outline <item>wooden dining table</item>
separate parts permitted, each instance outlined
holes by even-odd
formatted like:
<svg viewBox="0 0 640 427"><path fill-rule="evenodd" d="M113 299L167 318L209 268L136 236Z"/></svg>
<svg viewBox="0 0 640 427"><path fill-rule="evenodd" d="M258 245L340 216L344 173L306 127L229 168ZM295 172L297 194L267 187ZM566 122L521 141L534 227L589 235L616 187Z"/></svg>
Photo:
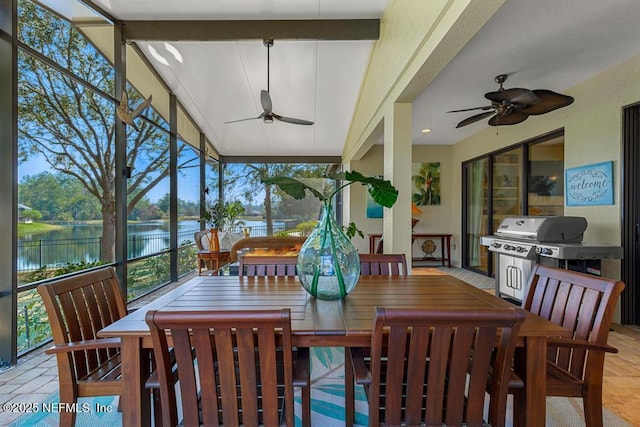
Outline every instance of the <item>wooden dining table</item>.
<svg viewBox="0 0 640 427"><path fill-rule="evenodd" d="M194 278L101 330L98 335L104 337L120 337L123 388L122 403L123 426L149 425L151 417L150 399L144 383L149 374L149 351L152 347L149 330L144 320L147 310L221 310L289 308L291 312L293 344L300 347L366 347L370 346L374 308L378 306L390 307L451 308L477 309L495 307L511 307L510 303L449 275L428 275L424 276L362 276L354 290L343 300L331 301L319 300L308 295L296 277L263 277L203 276ZM527 426L544 426L545 422L547 337L569 336L570 332L564 328L528 312L520 331L520 345L524 347L523 368L525 387L526 416L524 420Z"/></svg>

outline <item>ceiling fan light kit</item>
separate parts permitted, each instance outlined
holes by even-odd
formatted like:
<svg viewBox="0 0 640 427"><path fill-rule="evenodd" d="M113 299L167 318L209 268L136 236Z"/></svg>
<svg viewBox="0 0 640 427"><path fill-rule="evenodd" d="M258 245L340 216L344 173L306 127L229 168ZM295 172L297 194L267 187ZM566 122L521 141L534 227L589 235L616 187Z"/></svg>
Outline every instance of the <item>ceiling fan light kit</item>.
<svg viewBox="0 0 640 427"><path fill-rule="evenodd" d="M274 44L274 39L264 39L263 42L264 46L267 47L267 90L261 90L260 97L261 104L263 111L259 116L248 118L223 122L226 124L252 120L261 119L266 124L271 124L276 120L287 123L299 125L312 125L315 123L306 120L278 115L272 111L272 101L270 95L270 49Z"/></svg>
<svg viewBox="0 0 640 427"><path fill-rule="evenodd" d="M447 113L481 110L486 111L467 118L458 123L456 128L463 127L488 117L492 116L487 123L491 126L515 125L524 121L531 115L541 115L569 105L574 102L574 98L570 96L561 94L545 89L531 90L523 88L516 88L504 89L503 85L507 78L508 74L502 74L495 77L495 81L499 84L499 90L485 93L484 97L491 101L491 105L450 111Z"/></svg>

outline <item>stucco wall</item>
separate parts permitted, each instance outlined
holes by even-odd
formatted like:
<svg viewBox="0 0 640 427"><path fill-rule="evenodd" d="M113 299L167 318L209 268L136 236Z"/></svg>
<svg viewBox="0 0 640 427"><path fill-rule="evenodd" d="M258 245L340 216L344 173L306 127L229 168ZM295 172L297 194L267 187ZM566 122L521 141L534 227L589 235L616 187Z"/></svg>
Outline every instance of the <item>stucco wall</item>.
<svg viewBox="0 0 640 427"><path fill-rule="evenodd" d="M460 221L461 211L455 212L453 210L456 200L459 207L460 189L455 187L450 177L455 166L451 161L452 146L413 146L412 151L413 162L440 162L441 172L441 204L436 206L419 206L423 213L415 217L420 219L413 231L424 233L453 233L456 224ZM367 233L382 233L383 224L382 219L366 219L366 188L362 186L351 186L351 198L350 217L365 234L365 239L356 238L354 242L360 251L369 252ZM351 162L351 167L365 174L382 174L383 166L383 149L382 145L375 145L361 160ZM457 261L459 250L458 240L454 238L452 242L452 249L453 263L460 265ZM413 249L416 256L422 255L419 246L420 241L415 243ZM413 188L398 188L399 191L413 192Z"/></svg>

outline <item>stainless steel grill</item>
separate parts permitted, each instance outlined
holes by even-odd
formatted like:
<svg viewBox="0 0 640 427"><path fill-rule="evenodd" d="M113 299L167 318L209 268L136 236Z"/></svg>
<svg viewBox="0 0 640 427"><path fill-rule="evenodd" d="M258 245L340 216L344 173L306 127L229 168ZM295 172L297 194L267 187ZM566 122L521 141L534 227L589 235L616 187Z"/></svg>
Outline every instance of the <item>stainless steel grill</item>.
<svg viewBox="0 0 640 427"><path fill-rule="evenodd" d="M532 217L525 216L504 218L494 235L481 237L481 243L498 256L496 274L496 295L522 303L527 293L526 285L533 266L537 263L572 269L577 265L585 266L590 259L598 262L603 259L622 259L622 247L618 246L582 243L587 224L586 219L582 217L560 216ZM586 267L576 269L587 271ZM581 263L571 262L579 259ZM599 271L599 267L592 272Z"/></svg>

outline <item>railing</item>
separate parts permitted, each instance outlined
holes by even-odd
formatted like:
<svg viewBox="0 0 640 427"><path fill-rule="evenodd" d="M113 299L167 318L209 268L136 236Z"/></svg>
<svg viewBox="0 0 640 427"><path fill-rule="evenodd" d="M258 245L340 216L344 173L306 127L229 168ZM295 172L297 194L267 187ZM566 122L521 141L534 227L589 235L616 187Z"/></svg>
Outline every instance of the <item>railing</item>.
<svg viewBox="0 0 640 427"><path fill-rule="evenodd" d="M101 249L102 237L93 237L91 238L22 240L18 240L18 253L17 268L18 272L34 271L43 268L55 268L70 264L83 262L87 263L102 259ZM127 242L128 254L129 259L161 252L169 248L169 232L153 234L135 234L128 236ZM187 230L178 232L178 242L181 246L186 242L193 242L193 236L196 230Z"/></svg>

